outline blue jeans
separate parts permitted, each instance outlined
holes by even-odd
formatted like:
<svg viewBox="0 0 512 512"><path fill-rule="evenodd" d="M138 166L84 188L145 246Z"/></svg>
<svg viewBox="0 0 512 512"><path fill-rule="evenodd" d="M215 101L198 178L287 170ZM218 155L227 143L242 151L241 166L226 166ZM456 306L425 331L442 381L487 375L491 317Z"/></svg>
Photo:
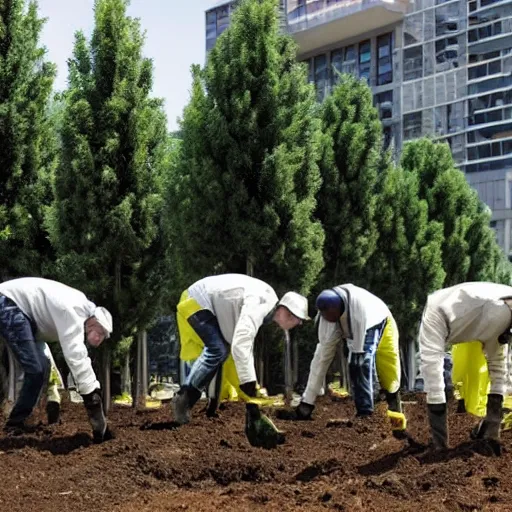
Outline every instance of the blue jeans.
<svg viewBox="0 0 512 512"><path fill-rule="evenodd" d="M198 359L194 362L186 381L186 385L200 390L208 385L229 355L229 347L222 334L216 317L210 310L201 310L196 313L187 319L193 329L204 343L204 348Z"/></svg>
<svg viewBox="0 0 512 512"><path fill-rule="evenodd" d="M364 353L351 353L349 360L349 370L353 392L356 409L358 415L368 415L373 413L374 407L374 391L375 361L377 348L386 324L386 319L382 323L367 330L365 336L364 349Z"/></svg>
<svg viewBox="0 0 512 512"><path fill-rule="evenodd" d="M20 394L10 414L8 423L15 424L21 424L31 413L38 400L51 364L44 353L44 342L36 342L34 336L34 329L29 319L12 300L0 294L0 334L5 340L24 372L24 379Z"/></svg>

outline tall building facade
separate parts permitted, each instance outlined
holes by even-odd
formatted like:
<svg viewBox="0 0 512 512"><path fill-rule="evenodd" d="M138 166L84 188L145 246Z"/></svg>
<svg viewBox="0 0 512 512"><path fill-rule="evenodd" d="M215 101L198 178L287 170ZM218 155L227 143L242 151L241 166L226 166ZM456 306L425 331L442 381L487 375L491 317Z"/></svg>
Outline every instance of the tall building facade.
<svg viewBox="0 0 512 512"><path fill-rule="evenodd" d="M283 0L288 31L298 43L300 59L308 64L310 81L315 84L319 101L323 99L338 78L338 72L347 72L367 80L374 94L374 101L382 121L386 145L392 145L398 153L404 143L412 139L427 135L449 142L454 159L480 197L493 210L492 222L498 241L512 261L512 0ZM236 1L218 3L206 12L206 50L210 50L221 33L228 27Z"/></svg>

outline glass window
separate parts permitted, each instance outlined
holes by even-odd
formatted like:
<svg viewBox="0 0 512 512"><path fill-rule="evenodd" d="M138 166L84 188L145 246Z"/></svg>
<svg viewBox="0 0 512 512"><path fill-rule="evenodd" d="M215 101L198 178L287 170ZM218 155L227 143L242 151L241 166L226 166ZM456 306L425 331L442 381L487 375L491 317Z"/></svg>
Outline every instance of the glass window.
<svg viewBox="0 0 512 512"><path fill-rule="evenodd" d="M375 106L378 108L380 119L387 119L392 118L393 114L393 90L389 90L375 95L374 100Z"/></svg>
<svg viewBox="0 0 512 512"><path fill-rule="evenodd" d="M306 4L306 8L307 14L312 14L320 10L324 7L324 1L322 0L309 0Z"/></svg>
<svg viewBox="0 0 512 512"><path fill-rule="evenodd" d="M421 78L423 75L423 50L422 46L417 46L412 48L408 48L403 51L403 58L404 80L405 81Z"/></svg>
<svg viewBox="0 0 512 512"><path fill-rule="evenodd" d="M344 53L344 59L343 63L342 68L343 73L347 73L349 74L356 75L356 55L355 46L352 45L345 48Z"/></svg>
<svg viewBox="0 0 512 512"><path fill-rule="evenodd" d="M207 39L216 38L216 12L214 11L210 11L206 13L206 37Z"/></svg>
<svg viewBox="0 0 512 512"><path fill-rule="evenodd" d="M459 49L464 46L463 36L453 36L438 40L435 42L436 64L436 71L440 72L459 67Z"/></svg>
<svg viewBox="0 0 512 512"><path fill-rule="evenodd" d="M318 101L322 101L325 96L327 88L328 75L327 64L327 59L325 54L314 57L314 79L317 92L317 97Z"/></svg>
<svg viewBox="0 0 512 512"><path fill-rule="evenodd" d="M448 5L436 8L435 14L436 36L440 36L444 34L453 33L458 31L459 7L459 2L455 2Z"/></svg>
<svg viewBox="0 0 512 512"><path fill-rule="evenodd" d="M229 24L229 5L228 5L217 8L217 36L219 36L228 28Z"/></svg>
<svg viewBox="0 0 512 512"><path fill-rule="evenodd" d="M493 23L482 27L473 29L468 31L468 42L471 43L481 40L499 35L502 33L502 25L501 21L497 21Z"/></svg>
<svg viewBox="0 0 512 512"><path fill-rule="evenodd" d="M465 171L467 173L476 172L480 172L492 170L498 170L507 169L512 166L512 158L506 158L504 159L487 161L466 166Z"/></svg>
<svg viewBox="0 0 512 512"><path fill-rule="evenodd" d="M314 76L313 63L313 59L308 59L307 61L303 61L308 65L308 82L314 84Z"/></svg>
<svg viewBox="0 0 512 512"><path fill-rule="evenodd" d="M387 150L391 144L393 137L392 127L391 126L387 126L383 128L383 150Z"/></svg>
<svg viewBox="0 0 512 512"><path fill-rule="evenodd" d="M359 77L369 80L370 76L371 66L371 42L368 40L359 44Z"/></svg>
<svg viewBox="0 0 512 512"><path fill-rule="evenodd" d="M474 63L482 61L485 61L497 58L501 57L500 56L500 51L493 51L488 53L480 54L469 54L469 63Z"/></svg>
<svg viewBox="0 0 512 512"><path fill-rule="evenodd" d="M512 75L506 75L482 81L477 83L471 84L468 87L468 94L470 95L484 93L488 92L494 89L498 89L506 87L512 85Z"/></svg>
<svg viewBox="0 0 512 512"><path fill-rule="evenodd" d="M286 5L287 5L287 17L289 21L293 21L305 15L305 0L289 0Z"/></svg>
<svg viewBox="0 0 512 512"><path fill-rule="evenodd" d="M378 53L377 51L378 62L377 85L382 85L391 83L393 79L392 68L392 34L390 33L378 37L377 39Z"/></svg>
<svg viewBox="0 0 512 512"><path fill-rule="evenodd" d="M343 50L339 49L331 52L331 84L335 84L339 81L339 77L338 73L343 73L342 67L343 61Z"/></svg>
<svg viewBox="0 0 512 512"><path fill-rule="evenodd" d="M422 132L422 111L403 115L403 136L404 140L408 140L420 137Z"/></svg>
<svg viewBox="0 0 512 512"><path fill-rule="evenodd" d="M468 160L477 160L478 158L478 154L477 147L473 146L467 148L467 156Z"/></svg>
<svg viewBox="0 0 512 512"><path fill-rule="evenodd" d="M410 15L405 17L403 28L404 42L404 46L407 46L422 42L423 40L423 14L422 12Z"/></svg>
<svg viewBox="0 0 512 512"><path fill-rule="evenodd" d="M495 60L497 61L489 62L488 65L488 74L490 75L494 74L501 73L501 65L502 61L500 60Z"/></svg>
<svg viewBox="0 0 512 512"><path fill-rule="evenodd" d="M478 147L478 153L479 159L489 158L491 155L490 144L484 144L479 146Z"/></svg>

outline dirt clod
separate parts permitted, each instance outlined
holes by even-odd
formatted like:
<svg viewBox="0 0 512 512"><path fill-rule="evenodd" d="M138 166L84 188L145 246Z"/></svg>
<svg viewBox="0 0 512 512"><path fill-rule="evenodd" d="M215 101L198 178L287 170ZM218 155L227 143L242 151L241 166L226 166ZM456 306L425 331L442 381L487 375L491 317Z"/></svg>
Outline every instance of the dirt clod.
<svg viewBox="0 0 512 512"><path fill-rule="evenodd" d="M294 511L407 512L419 510L423 512L501 511L512 510L512 487L504 484L512 480L511 431L502 432L501 457L486 445L469 440L469 433L476 420L465 414L455 414L457 403L450 403L449 426L450 448L440 454L424 449L430 440L423 395L411 395L412 400L404 404L409 433L422 449L412 449L409 440L393 438L385 412L385 403L378 403L373 417L356 419L352 401L347 398L333 403L327 396L318 400L311 421L305 422L275 420L276 426L287 433L286 443L273 450L251 447L244 434L245 411L242 403L224 403L219 418L207 418L199 404L194 410L191 423L182 427L174 423L169 408L136 412L130 408L114 406L109 414L109 423L117 437L102 444L94 445L84 406L71 404L65 397L62 406L62 423L48 428L44 413L34 415L32 431L0 435L0 466L2 477L0 489L0 511L12 512L70 510L77 512L157 512L187 510L196 512ZM267 408L264 413L275 418L275 412ZM341 422L329 424L331 418L342 418Z"/></svg>

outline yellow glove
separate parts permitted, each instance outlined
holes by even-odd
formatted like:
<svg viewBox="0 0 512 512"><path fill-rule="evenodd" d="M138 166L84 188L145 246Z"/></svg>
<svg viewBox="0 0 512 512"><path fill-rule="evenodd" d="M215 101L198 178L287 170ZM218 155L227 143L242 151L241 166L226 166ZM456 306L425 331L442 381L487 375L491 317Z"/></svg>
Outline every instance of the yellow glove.
<svg viewBox="0 0 512 512"><path fill-rule="evenodd" d="M512 429L512 412L510 412L505 414L503 418L501 423L501 427L502 431L506 431Z"/></svg>
<svg viewBox="0 0 512 512"><path fill-rule="evenodd" d="M407 425L407 421L405 415L401 413L394 411L388 410L387 415L390 421L393 431L404 431Z"/></svg>

